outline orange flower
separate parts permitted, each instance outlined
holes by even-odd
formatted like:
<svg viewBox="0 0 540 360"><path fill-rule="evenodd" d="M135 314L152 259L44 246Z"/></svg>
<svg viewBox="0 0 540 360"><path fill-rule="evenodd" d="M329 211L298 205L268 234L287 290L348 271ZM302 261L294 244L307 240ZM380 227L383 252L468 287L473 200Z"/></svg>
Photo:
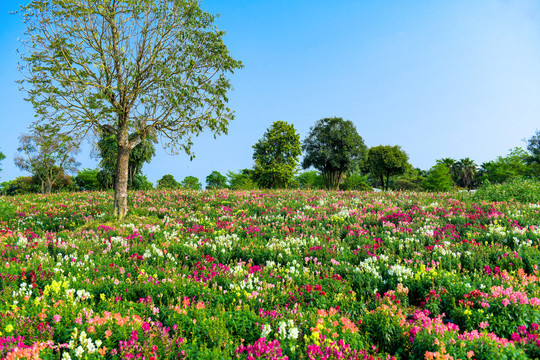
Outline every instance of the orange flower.
<svg viewBox="0 0 540 360"><path fill-rule="evenodd" d="M105 331L105 336L107 339L112 335L112 331L109 329Z"/></svg>
<svg viewBox="0 0 540 360"><path fill-rule="evenodd" d="M103 347L98 350L100 351L98 351L101 356L104 356L106 354L107 350L107 349L104 345Z"/></svg>
<svg viewBox="0 0 540 360"><path fill-rule="evenodd" d="M198 302L196 306L197 309L204 309L205 307L205 306L204 302L200 301L202 302Z"/></svg>

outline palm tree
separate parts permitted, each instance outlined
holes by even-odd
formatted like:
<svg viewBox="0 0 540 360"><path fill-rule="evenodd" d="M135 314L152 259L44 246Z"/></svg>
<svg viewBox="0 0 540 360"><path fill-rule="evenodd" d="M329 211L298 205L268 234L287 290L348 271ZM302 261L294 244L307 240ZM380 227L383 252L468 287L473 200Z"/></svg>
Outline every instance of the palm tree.
<svg viewBox="0 0 540 360"><path fill-rule="evenodd" d="M474 161L467 157L458 161L455 165L457 178L458 180L457 182L459 186L466 188L470 190L471 189L477 174L477 169L478 167Z"/></svg>

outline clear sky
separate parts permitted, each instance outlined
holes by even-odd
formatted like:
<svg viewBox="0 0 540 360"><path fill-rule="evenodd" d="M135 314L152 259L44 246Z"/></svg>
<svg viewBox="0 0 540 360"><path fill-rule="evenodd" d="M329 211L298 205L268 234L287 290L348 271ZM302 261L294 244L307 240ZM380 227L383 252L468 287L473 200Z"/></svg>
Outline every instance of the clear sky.
<svg viewBox="0 0 540 360"><path fill-rule="evenodd" d="M469 157L479 164L505 154L514 146L526 146L522 139L529 138L540 125L540 3L536 0L340 0L202 0L202 8L220 16L217 21L218 28L228 31L225 42L235 58L243 61L245 67L231 77L234 90L230 92L230 106L236 113L236 119L230 124L229 135L215 139L207 134L195 139L195 158L191 163L185 154L170 156L160 149L151 164L145 164L143 171L153 183L165 174L172 174L179 181L189 174L203 180L213 169L224 173L252 166L252 147L274 121L281 120L293 123L303 139L315 121L325 117L338 116L352 121L368 146L401 144L415 167L429 169L437 159L444 157L460 158ZM1 182L23 174L13 164L20 134L25 132L33 117L32 107L25 102L14 81L19 78L16 49L24 28L18 16L9 14L21 0L0 0L0 149L7 157L2 163ZM78 157L83 167L96 167L98 162L90 157L90 143Z"/></svg>

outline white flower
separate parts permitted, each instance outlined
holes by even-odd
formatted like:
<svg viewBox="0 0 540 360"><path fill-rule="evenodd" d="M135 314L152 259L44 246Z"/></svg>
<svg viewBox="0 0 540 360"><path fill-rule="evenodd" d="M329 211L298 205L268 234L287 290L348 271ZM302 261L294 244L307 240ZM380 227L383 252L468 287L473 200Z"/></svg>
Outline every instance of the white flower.
<svg viewBox="0 0 540 360"><path fill-rule="evenodd" d="M81 357L84 352L84 349L79 345L75 351L75 355L79 358Z"/></svg>
<svg viewBox="0 0 540 360"><path fill-rule="evenodd" d="M266 325L263 325L263 329L262 331L261 338L267 338L267 337L272 331L271 325L267 324L269 325L264 324Z"/></svg>

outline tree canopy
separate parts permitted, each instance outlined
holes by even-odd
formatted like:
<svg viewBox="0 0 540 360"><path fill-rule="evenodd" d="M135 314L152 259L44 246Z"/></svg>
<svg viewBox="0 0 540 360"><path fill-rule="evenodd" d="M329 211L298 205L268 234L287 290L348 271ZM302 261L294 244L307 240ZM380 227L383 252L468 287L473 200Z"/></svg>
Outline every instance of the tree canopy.
<svg viewBox="0 0 540 360"><path fill-rule="evenodd" d="M369 149L365 166L372 176L380 178L381 186L387 191L389 187L390 176L404 174L408 167L408 155L402 150L400 146L380 145Z"/></svg>
<svg viewBox="0 0 540 360"><path fill-rule="evenodd" d="M38 115L38 123L51 123L70 133L84 136L90 133L116 135L118 143L114 214L123 219L127 211L128 160L131 150L144 139L156 134L171 152L182 150L191 156L192 138L206 130L218 135L227 133L228 122L234 118L233 113L227 106L230 83L226 75L241 67L241 63L232 57L223 42L224 32L216 29L213 16L203 11L196 0L125 0L107 1L85 0L35 0L20 8L26 27L21 66L23 77L21 84Z"/></svg>
<svg viewBox="0 0 540 360"><path fill-rule="evenodd" d="M323 177L325 186L328 188L337 189L339 185L343 180L345 174L359 169L360 165L365 159L367 149L363 139L358 133L352 121L343 119L338 117L326 118L317 121L310 131L303 143L302 149L305 155L301 165L305 170L311 166L320 171Z"/></svg>
<svg viewBox="0 0 540 360"><path fill-rule="evenodd" d="M78 165L75 156L79 151L79 141L72 138L70 135L60 132L60 128L47 125L35 128L31 134L23 135L20 138L20 145L17 149L21 155L15 157L15 164L22 170L28 171L41 182L42 193L50 194L53 186L59 180L64 178L65 173L75 172Z"/></svg>
<svg viewBox="0 0 540 360"><path fill-rule="evenodd" d="M453 187L453 183L449 169L445 162L439 162L431 168L422 184L425 189L432 191L450 191Z"/></svg>
<svg viewBox="0 0 540 360"><path fill-rule="evenodd" d="M289 188L295 181L295 176L299 162L299 157L301 154L301 146L300 137L293 125L282 121L275 121L265 133L261 139L253 146L254 151L253 158L255 162L253 177L260 188Z"/></svg>
<svg viewBox="0 0 540 360"><path fill-rule="evenodd" d="M481 181L483 182L487 180L491 183L501 183L517 177L523 177L528 175L531 170L527 163L528 154L524 149L517 147L510 150L506 156L499 156L494 160L482 163L479 173Z"/></svg>
<svg viewBox="0 0 540 360"><path fill-rule="evenodd" d="M212 173L206 177L206 188L209 189L217 189L226 188L227 186L227 178L218 171L212 171Z"/></svg>
<svg viewBox="0 0 540 360"><path fill-rule="evenodd" d="M157 181L157 189L177 189L181 187L181 184L177 182L173 175L167 174Z"/></svg>

